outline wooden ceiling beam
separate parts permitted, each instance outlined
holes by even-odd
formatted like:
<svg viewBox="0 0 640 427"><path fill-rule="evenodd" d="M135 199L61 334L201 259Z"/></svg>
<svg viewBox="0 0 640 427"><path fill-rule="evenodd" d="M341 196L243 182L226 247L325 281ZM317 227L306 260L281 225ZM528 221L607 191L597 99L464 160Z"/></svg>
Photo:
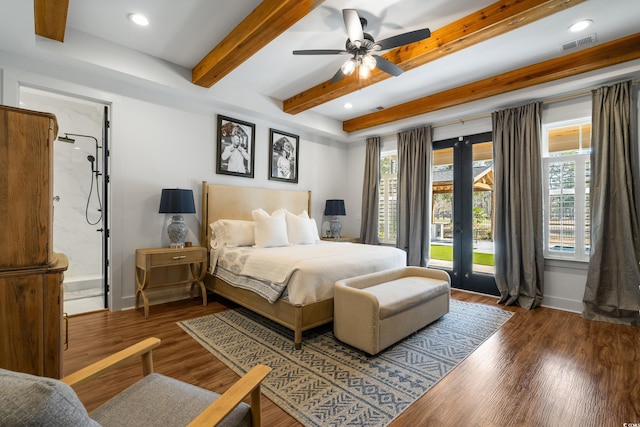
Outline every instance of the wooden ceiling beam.
<svg viewBox="0 0 640 427"><path fill-rule="evenodd" d="M208 54L192 69L192 83L209 88L303 17L324 1L318 0L265 0L257 7Z"/></svg>
<svg viewBox="0 0 640 427"><path fill-rule="evenodd" d="M391 50L382 56L401 67L405 72L473 45L487 40L566 9L586 0L501 0L454 22L432 32L430 38ZM296 114L391 77L390 75L379 70L375 69L366 81L359 80L355 73L332 85L329 80L283 101L283 111L292 114Z"/></svg>
<svg viewBox="0 0 640 427"><path fill-rule="evenodd" d="M511 71L448 90L424 97L383 110L351 119L343 122L343 130L347 132L353 132L462 104L549 82L630 61L640 59L640 32L632 35L567 55Z"/></svg>
<svg viewBox="0 0 640 427"><path fill-rule="evenodd" d="M35 33L40 36L62 42L64 41L69 0L34 0L34 11Z"/></svg>

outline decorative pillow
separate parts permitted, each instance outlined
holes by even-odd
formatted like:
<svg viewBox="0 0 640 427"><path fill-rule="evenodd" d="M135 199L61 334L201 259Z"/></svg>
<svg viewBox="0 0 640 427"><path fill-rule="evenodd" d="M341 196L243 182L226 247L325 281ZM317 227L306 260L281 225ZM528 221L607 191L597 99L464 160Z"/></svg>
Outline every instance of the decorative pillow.
<svg viewBox="0 0 640 427"><path fill-rule="evenodd" d="M253 246L255 243L255 221L239 220L233 220L225 219L223 220L219 220L211 224L210 226L212 233L212 247L216 248L222 246L232 247L247 246Z"/></svg>
<svg viewBox="0 0 640 427"><path fill-rule="evenodd" d="M222 220L218 220L210 224L211 237L210 238L210 247L214 249L218 248L226 244L226 239L224 231L224 225Z"/></svg>
<svg viewBox="0 0 640 427"><path fill-rule="evenodd" d="M223 220L226 240L226 244L228 247L251 246L255 244L255 221L239 220Z"/></svg>
<svg viewBox="0 0 640 427"><path fill-rule="evenodd" d="M270 216L262 209L251 211L255 222L255 247L276 247L287 246L289 245L285 215L273 212L275 215Z"/></svg>
<svg viewBox="0 0 640 427"><path fill-rule="evenodd" d="M100 425L91 419L84 407L71 387L59 380L0 369L0 419L0 424L5 425L62 426L98 426Z"/></svg>
<svg viewBox="0 0 640 427"><path fill-rule="evenodd" d="M295 245L298 244L310 244L317 243L312 228L313 226L306 210L299 215L295 215L287 211L285 213L288 238L290 243Z"/></svg>

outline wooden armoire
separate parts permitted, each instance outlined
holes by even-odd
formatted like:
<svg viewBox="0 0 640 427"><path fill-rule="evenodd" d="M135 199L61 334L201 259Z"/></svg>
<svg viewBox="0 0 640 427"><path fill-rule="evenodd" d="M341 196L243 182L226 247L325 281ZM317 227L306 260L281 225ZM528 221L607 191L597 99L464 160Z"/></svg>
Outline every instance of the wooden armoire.
<svg viewBox="0 0 640 427"><path fill-rule="evenodd" d="M68 265L66 255L53 253L53 151L58 129L56 118L53 114L32 111L0 105L0 368L57 378L62 377L63 315L63 277Z"/></svg>

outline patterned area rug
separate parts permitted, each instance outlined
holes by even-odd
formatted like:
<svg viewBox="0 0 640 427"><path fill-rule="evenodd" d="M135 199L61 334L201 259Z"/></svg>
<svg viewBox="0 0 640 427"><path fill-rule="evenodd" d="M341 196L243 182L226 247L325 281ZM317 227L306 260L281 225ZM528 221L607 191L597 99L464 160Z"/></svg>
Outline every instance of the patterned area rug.
<svg viewBox="0 0 640 427"><path fill-rule="evenodd" d="M231 310L178 323L186 332L238 374L243 375L253 366L264 363L273 369L263 384L262 393L305 426L386 426L404 410L427 391L477 348L509 319L513 313L490 306L452 300L449 314L373 357L340 342L334 338L331 323L304 333L302 350L295 350L291 331L245 309Z"/></svg>

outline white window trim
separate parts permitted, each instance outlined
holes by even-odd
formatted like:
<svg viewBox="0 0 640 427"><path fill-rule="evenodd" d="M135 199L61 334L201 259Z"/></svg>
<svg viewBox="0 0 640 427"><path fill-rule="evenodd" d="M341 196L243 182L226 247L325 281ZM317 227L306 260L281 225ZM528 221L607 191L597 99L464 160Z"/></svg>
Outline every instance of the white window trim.
<svg viewBox="0 0 640 427"><path fill-rule="evenodd" d="M557 161L575 162L575 168L576 174L575 179L574 194L583 195L589 194L589 187L585 185L585 163L590 160L590 153L554 156L549 156L548 147L548 133L550 128L569 126L591 122L591 117L584 117L582 118L545 124L542 127L543 142L542 147L543 183L543 195L544 199L543 208L544 248L544 255L545 259L567 260L581 262L589 262L589 255L585 251L585 233L576 233L576 230L585 230L586 214L586 205L583 198L579 203L574 205L575 213L574 218L575 242L573 254L569 253L555 252L550 251L548 242L550 230L550 221L548 209L551 192L549 180L549 164Z"/></svg>
<svg viewBox="0 0 640 427"><path fill-rule="evenodd" d="M390 211L389 206L388 207L389 202L388 197L385 197L383 203L385 205L380 207L387 213L387 220L384 225L386 229L384 231L384 235L388 237L389 235L389 228L390 224L388 220L388 215ZM397 180L397 175L388 174L386 175L380 175L379 178L380 182L384 182L385 188L388 193L389 181L394 176ZM382 244L395 245L398 238L380 238L378 242ZM387 156L392 155L397 155L397 149L391 149L385 150L380 153L380 159Z"/></svg>

